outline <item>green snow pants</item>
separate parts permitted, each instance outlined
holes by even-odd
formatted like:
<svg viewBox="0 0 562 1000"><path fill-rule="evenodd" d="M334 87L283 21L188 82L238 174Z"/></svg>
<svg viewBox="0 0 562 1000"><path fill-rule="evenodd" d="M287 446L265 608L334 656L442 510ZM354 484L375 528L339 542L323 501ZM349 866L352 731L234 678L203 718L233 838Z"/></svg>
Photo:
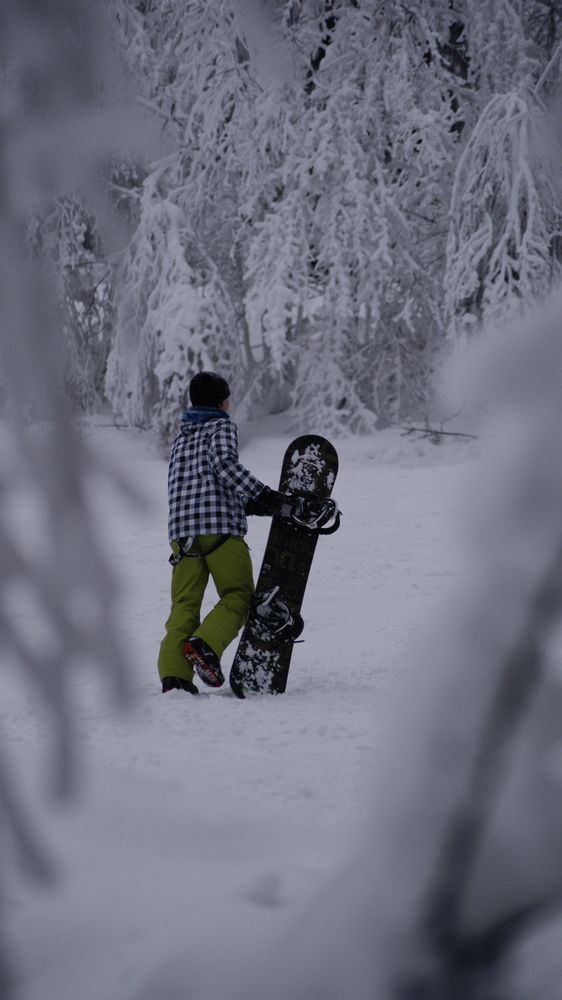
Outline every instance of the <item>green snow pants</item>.
<svg viewBox="0 0 562 1000"><path fill-rule="evenodd" d="M201 535L196 538L192 550L201 552L202 558L184 557L173 567L171 589L172 607L166 626L166 635L161 644L158 662L159 677L173 676L192 681L193 671L182 652L183 645L191 636L198 636L206 642L219 658L229 643L234 639L246 620L254 590L251 559L248 547L243 538L231 537L212 553L205 555L220 536L216 535ZM201 623L201 606L210 575L218 593L219 601ZM177 554L177 543L172 543L172 551Z"/></svg>

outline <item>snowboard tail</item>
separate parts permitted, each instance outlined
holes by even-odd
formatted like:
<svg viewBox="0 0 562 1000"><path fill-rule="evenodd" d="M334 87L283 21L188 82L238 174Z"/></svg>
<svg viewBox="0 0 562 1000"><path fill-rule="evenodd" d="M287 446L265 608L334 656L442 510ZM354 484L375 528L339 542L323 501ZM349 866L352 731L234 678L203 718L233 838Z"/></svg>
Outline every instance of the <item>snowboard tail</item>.
<svg viewBox="0 0 562 1000"><path fill-rule="evenodd" d="M243 698L248 694L283 693L286 688L293 648L304 627L301 609L317 543L321 534L333 533L339 525L339 512L330 497L338 469L338 456L332 444L322 437L308 435L298 438L289 445L284 457L278 491L300 498L292 507L291 515L278 515L273 518L252 604L235 656L230 674L230 685L236 697Z"/></svg>

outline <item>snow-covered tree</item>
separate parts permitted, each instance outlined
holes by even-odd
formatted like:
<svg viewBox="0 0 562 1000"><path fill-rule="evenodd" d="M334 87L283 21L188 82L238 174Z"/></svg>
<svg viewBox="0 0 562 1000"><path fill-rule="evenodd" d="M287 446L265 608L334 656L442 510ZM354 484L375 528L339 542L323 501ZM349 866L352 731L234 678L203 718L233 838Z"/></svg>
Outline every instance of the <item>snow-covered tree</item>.
<svg viewBox="0 0 562 1000"><path fill-rule="evenodd" d="M548 106L543 103L545 75L553 73L551 48L555 37L544 32L545 7L540 12L514 0L488 0L476 9L466 8L468 80L474 96L473 111L463 135L451 201L444 286L449 335L456 342L483 323L500 321L535 299L546 296L560 277L559 233L562 220L557 166ZM545 45L543 52L537 43L542 39Z"/></svg>
<svg viewBox="0 0 562 1000"><path fill-rule="evenodd" d="M559 279L562 271L559 243L562 221L562 208L553 170L553 158L545 109L535 94L524 91L492 96L465 146L457 168L451 207L451 226L447 250L447 267L445 275L446 300L451 336L458 339L467 335L482 322L500 321L522 305L544 297Z"/></svg>
<svg viewBox="0 0 562 1000"><path fill-rule="evenodd" d="M146 5L141 19L120 17L126 34L133 24L135 42L126 48L135 64L143 69L143 95L146 106L152 106L163 120L163 139L172 150L167 158L148 167L139 204L140 219L121 272L121 300L114 352L107 389L116 407L138 422L153 414L159 427L165 434L170 420L176 419L179 399L184 391L190 374L208 362L220 366L239 393L247 380L251 361L244 298L244 275L240 221L241 173L252 168L251 145L254 100L259 88L250 71L249 58L236 5L225 1L206 3L184 0L172 4ZM139 39L143 39L147 54L145 60L138 57ZM127 377L120 376L121 357L126 357Z"/></svg>
<svg viewBox="0 0 562 1000"><path fill-rule="evenodd" d="M469 54L469 79L478 93L480 106L485 105L494 94L503 94L513 89L517 84L525 82L538 68L525 33L523 19L526 0L482 0L476 6L466 4L466 24Z"/></svg>
<svg viewBox="0 0 562 1000"><path fill-rule="evenodd" d="M392 421L422 398L427 387L433 344L440 331L436 260L442 251L455 115L452 90L456 85L440 56L439 37L447 22L431 4L416 13L392 4L292 4L287 6L287 34L295 53L296 81L286 93L268 148L271 152L268 196L255 195L257 224L250 238L248 302L282 379L292 379L294 399L303 425L315 419L333 431L373 427L375 420Z"/></svg>
<svg viewBox="0 0 562 1000"><path fill-rule="evenodd" d="M55 206L39 221L35 219L33 223L33 243L38 252L48 256L53 263L64 343L64 376L69 399L77 410L90 410L103 403L106 365L114 328L114 313L112 297L113 268L104 255L101 240L92 215L78 198L66 195L57 199Z"/></svg>
<svg viewBox="0 0 562 1000"><path fill-rule="evenodd" d="M562 3L558 0L527 0L523 7L522 14L524 21L526 33L530 40L541 48L549 60L554 56L562 38Z"/></svg>
<svg viewBox="0 0 562 1000"><path fill-rule="evenodd" d="M118 278L119 306L107 388L114 407L135 422L157 426L165 438L175 423L190 373L201 364L221 368L232 383L239 413L255 414L292 404L295 417L304 427L314 420L334 433L389 423L430 404L434 358L447 330L454 339L472 323L503 315L527 295L543 295L556 279L559 267L559 210L540 130L560 77L560 9L557 1L485 0L480 4L427 0L415 5L376 0L240 0L168 0L164 3L113 0L125 61L135 77L141 105L158 126L160 149L132 194L138 214ZM162 304L171 303L163 322Z"/></svg>
<svg viewBox="0 0 562 1000"><path fill-rule="evenodd" d="M249 30L248 5L193 0L134 8L119 0L128 60L142 75L143 102L158 114L171 154L164 170L158 163L146 177L140 231L150 234L157 198L165 214L171 203L181 210L184 230L183 252L197 298L205 299L177 361L187 357L188 339L196 362L215 358L250 406L257 395L265 407L279 405L290 393L302 423L311 417L302 407L302 387L311 376L325 388L325 404L315 417L337 430L373 427L375 420L392 421L427 393L432 351L441 329L439 270L458 112L454 94L461 84L441 55L452 22L443 3L427 0L416 13L401 5L365 3L341 4L307 2L270 5L271 51L283 52L284 71L264 71L263 36ZM132 390L112 377L108 387L116 406L146 411L174 412L178 398L153 382L159 354L176 332L157 323L160 343L137 352L146 369ZM135 299L135 283L144 279L137 234L123 272L123 298ZM163 266L162 288L175 272ZM149 328L141 321L137 333L141 343ZM125 334L118 322L116 352Z"/></svg>
<svg viewBox="0 0 562 1000"><path fill-rule="evenodd" d="M186 259L190 235L181 209L170 200L166 200L157 192L159 173L155 169L144 183L140 203L139 222L128 249L123 268L126 274L121 291L117 313L118 331L109 364L106 390L129 422L138 426L158 426L162 418L166 421L166 413L185 404L185 372L191 368L196 369L204 358L202 343L198 351L194 335L198 321L199 304L196 298L193 273Z"/></svg>

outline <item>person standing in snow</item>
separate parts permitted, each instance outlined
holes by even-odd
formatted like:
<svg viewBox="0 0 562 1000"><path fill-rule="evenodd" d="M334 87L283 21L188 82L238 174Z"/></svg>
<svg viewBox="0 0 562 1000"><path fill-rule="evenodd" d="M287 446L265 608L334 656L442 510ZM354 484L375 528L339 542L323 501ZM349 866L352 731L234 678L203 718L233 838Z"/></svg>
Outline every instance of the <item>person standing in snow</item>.
<svg viewBox="0 0 562 1000"><path fill-rule="evenodd" d="M173 567L171 589L172 605L158 659L158 668L163 693L177 688L198 695L198 689L193 682L194 671L207 686L220 687L224 682L220 661L223 651L239 632L247 616L254 590L250 553L244 538L247 531L246 513L273 515L280 511L286 497L265 485L239 462L237 429L228 412L230 391L226 380L214 372L200 372L191 379L189 391L192 406L183 413L180 428L172 448L168 477L169 518L168 531L172 554L170 561ZM210 575L220 599L201 623L201 606Z"/></svg>

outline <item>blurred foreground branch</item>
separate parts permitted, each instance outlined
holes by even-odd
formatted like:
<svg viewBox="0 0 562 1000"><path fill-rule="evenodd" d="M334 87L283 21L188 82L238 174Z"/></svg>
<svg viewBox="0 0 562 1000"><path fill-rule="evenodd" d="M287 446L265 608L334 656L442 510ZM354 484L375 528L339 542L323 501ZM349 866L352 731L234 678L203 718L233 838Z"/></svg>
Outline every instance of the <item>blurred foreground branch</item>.
<svg viewBox="0 0 562 1000"><path fill-rule="evenodd" d="M103 95L110 91L114 74L100 5L86 0L23 0L19 3L0 2L0 363L3 411L0 415L2 458L0 465L0 647L9 664L30 678L38 697L53 716L54 765L50 787L61 795L72 789L75 763L71 679L83 662L96 664L115 698L123 704L128 696L126 661L115 623L115 586L94 528L87 480L96 475L111 476L90 451L70 417L65 397L60 334L53 297L53 276L31 256L24 235L29 214L48 205L62 189L95 192L108 148L120 141L115 116L102 107ZM0 764L0 824L11 833L20 853L36 873L46 873L46 861L41 852L40 826L24 807L18 781L3 749ZM19 504L29 505L26 537L15 535L9 512ZM0 993L6 998L10 978L0 955ZM39 642L35 623L40 620L44 641ZM26 615L17 615L16 607L25 607Z"/></svg>
<svg viewBox="0 0 562 1000"><path fill-rule="evenodd" d="M562 928L562 778L559 763L562 740L562 666L559 643L562 614L562 393L562 297L557 297L462 363L461 383L471 380L493 404L485 431L488 453L465 497L466 545L456 589L443 599L441 611L387 720L384 755L358 845L351 851L349 863L310 905L297 926L240 996L255 998L267 992L269 1000L339 1000L344 996L359 1000L537 1000L561 1000L562 965L558 934L550 935L558 951L547 960L539 945L541 926Z"/></svg>

